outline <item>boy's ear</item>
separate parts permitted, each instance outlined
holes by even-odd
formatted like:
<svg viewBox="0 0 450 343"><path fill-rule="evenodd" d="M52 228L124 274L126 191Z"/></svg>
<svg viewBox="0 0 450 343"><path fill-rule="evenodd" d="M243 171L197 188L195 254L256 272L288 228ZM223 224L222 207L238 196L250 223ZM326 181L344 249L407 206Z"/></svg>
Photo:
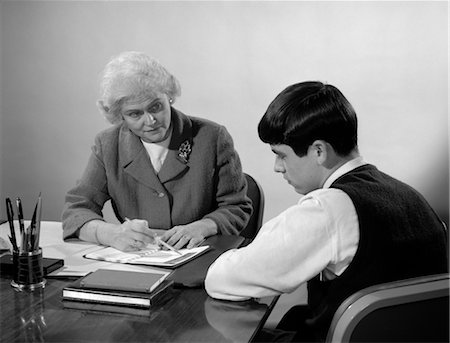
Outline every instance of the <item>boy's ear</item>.
<svg viewBox="0 0 450 343"><path fill-rule="evenodd" d="M313 151L315 155L317 162L319 165L323 165L327 163L328 155L328 145L325 141L321 140L317 140L312 143L312 145Z"/></svg>

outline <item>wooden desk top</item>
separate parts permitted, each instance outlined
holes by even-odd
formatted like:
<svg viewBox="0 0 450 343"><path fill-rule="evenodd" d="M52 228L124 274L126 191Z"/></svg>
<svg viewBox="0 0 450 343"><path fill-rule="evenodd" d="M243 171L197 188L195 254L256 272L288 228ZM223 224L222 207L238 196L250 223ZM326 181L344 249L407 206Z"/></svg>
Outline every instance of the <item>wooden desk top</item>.
<svg viewBox="0 0 450 343"><path fill-rule="evenodd" d="M209 297L202 288L176 289L173 298L164 304L151 309L147 316L96 312L65 308L62 299L62 289L70 280L49 279L45 288L30 293L15 291L10 285L10 279L0 278L0 324L1 328L0 341L5 342L172 342L248 342L258 328L263 325L275 303L272 297L267 303L254 301L240 302L228 302L215 300Z"/></svg>
<svg viewBox="0 0 450 343"><path fill-rule="evenodd" d="M209 297L201 286L176 288L172 298L166 302L153 308L145 315L122 314L65 308L62 299L62 288L74 280L74 278L48 278L46 287L32 292L19 292L10 286L11 277L7 275L0 275L0 342L231 342L248 342L267 319L278 298L272 297L258 301L232 302L216 300ZM185 277L191 274L189 270L195 260L181 268L179 275L188 286L192 280ZM211 243L221 247L221 237L217 236ZM199 262L203 269L207 264L206 255ZM205 270L196 275L203 275Z"/></svg>

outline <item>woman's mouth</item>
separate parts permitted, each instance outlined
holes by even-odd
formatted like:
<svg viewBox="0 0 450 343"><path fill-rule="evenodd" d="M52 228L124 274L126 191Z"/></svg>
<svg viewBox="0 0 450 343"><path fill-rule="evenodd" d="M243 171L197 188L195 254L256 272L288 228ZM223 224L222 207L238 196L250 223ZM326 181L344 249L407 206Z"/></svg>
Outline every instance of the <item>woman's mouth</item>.
<svg viewBox="0 0 450 343"><path fill-rule="evenodd" d="M160 127L156 127L146 130L144 130L145 133L149 133L150 131L150 133L158 130Z"/></svg>

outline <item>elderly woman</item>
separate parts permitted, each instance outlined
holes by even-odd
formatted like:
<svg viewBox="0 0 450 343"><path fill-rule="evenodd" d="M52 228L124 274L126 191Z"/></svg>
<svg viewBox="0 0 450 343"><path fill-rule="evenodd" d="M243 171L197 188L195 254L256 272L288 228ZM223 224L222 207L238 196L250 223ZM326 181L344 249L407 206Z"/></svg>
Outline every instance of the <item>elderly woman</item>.
<svg viewBox="0 0 450 343"><path fill-rule="evenodd" d="M82 240L113 247L123 251L130 251L142 248L153 241L152 234L148 227L166 230L161 238L176 248L195 246L209 236L219 234L237 234L245 227L251 212L251 203L246 194L247 186L238 155L233 146L232 138L224 127L211 121L185 115L172 106L180 93L179 82L158 62L140 52L125 52L114 58L106 66L101 84L102 98L98 102L99 109L113 125L96 136L89 161L80 181L67 193L62 218L64 239L76 237ZM102 208L107 200L111 200L112 206L121 224L107 223L102 217Z"/></svg>

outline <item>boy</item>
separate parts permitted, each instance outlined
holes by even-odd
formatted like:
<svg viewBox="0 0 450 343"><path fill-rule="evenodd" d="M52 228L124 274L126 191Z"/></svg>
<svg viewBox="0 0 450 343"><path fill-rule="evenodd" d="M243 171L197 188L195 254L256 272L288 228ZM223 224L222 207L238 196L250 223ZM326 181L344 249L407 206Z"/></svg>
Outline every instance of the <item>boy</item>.
<svg viewBox="0 0 450 343"><path fill-rule="evenodd" d="M280 173L297 192L304 195L298 203L263 225L254 241L246 247L225 252L209 268L204 286L211 297L235 301L292 292L306 281L308 286L308 306L295 306L283 317L277 329L297 332L293 341L323 341L335 311L342 301L358 290L376 284L424 275L448 272L445 227L424 198L409 186L379 171L375 166L365 163L359 153L357 143L357 118L353 107L336 87L318 82L302 82L288 87L273 100L258 126L259 135L262 141L269 144L276 157L274 171Z"/></svg>

